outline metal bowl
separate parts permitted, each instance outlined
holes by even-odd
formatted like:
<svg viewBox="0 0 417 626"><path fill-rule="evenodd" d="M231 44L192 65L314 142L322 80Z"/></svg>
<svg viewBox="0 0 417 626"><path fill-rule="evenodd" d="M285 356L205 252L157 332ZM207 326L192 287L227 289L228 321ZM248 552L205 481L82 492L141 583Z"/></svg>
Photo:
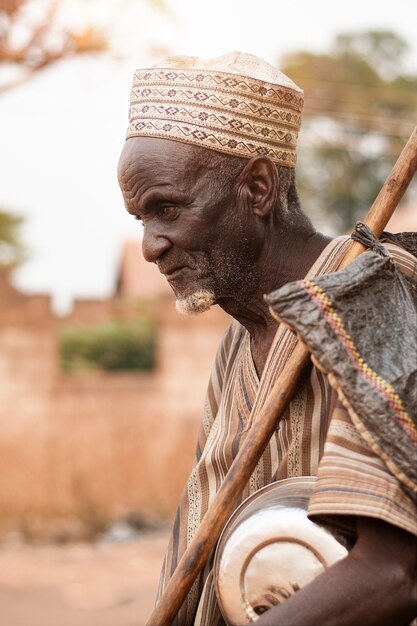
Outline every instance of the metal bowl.
<svg viewBox="0 0 417 626"><path fill-rule="evenodd" d="M238 626L254 622L262 613L286 599L321 573L329 566L346 555L348 551L329 531L308 519L307 514L308 504L316 478L308 476L286 479L273 483L259 490L244 501L230 517L219 540L214 561L214 577L216 594L222 614L230 626Z"/></svg>

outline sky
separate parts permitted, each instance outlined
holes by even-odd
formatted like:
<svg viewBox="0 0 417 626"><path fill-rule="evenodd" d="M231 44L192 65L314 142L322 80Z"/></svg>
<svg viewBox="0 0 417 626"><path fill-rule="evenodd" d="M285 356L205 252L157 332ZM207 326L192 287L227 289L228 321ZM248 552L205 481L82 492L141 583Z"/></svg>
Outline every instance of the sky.
<svg viewBox="0 0 417 626"><path fill-rule="evenodd" d="M125 239L136 239L140 247L140 226L125 210L116 175L117 162L124 141L131 80L135 67L144 66L167 54L186 54L208 58L233 50L249 52L277 65L284 54L300 49L324 51L337 33L370 29L392 29L405 38L413 47L408 59L410 69L417 70L417 52L415 32L417 21L417 4L416 0L377 1L353 0L343 4L328 0L299 0L293 2L278 0L211 0L203 3L196 0L166 0L167 10L159 11L142 0L61 0L64 6L59 16L63 23L76 25L91 22L108 29L113 45L111 52L100 56L81 57L61 62L39 74L36 78L0 97L0 206L24 216L23 236L31 257L13 277L14 285L28 293L50 293L56 313L65 313L70 309L73 298L100 298L110 296L114 290L122 245Z"/></svg>

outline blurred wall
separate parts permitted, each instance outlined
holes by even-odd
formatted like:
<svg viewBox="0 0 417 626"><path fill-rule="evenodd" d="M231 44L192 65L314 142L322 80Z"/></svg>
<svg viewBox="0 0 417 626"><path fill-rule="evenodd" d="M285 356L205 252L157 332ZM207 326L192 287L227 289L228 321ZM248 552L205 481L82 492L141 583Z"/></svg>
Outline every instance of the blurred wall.
<svg viewBox="0 0 417 626"><path fill-rule="evenodd" d="M62 323L51 314L47 297L26 297L9 286L6 276L1 275L0 285L0 531L17 530L29 536L56 538L98 531L112 520L135 510L146 519L171 517L191 465L207 380L218 343L230 319L217 307L206 314L184 320L176 314L172 297L160 298L155 307L158 332L157 367L154 372L65 374L59 370L59 330ZM109 300L77 303L67 323L98 323L117 315L128 316L133 302L116 298Z"/></svg>

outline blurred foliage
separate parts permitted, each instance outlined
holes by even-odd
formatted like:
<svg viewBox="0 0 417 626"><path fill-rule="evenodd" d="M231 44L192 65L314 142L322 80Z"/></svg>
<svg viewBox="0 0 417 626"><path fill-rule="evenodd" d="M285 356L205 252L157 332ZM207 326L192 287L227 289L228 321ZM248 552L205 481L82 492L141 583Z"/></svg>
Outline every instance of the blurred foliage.
<svg viewBox="0 0 417 626"><path fill-rule="evenodd" d="M26 251L22 243L20 233L20 229L23 222L23 218L0 209L0 268L13 268L21 264L27 257Z"/></svg>
<svg viewBox="0 0 417 626"><path fill-rule="evenodd" d="M305 91L305 105L299 155L298 174L300 193L305 202L307 211L328 221L336 231L341 232L351 228L356 219L364 217L380 189L416 123L417 103L417 74L405 74L404 61L408 45L402 38L390 31L369 31L355 34L342 34L336 37L328 53L318 54L302 51L283 58L282 69Z"/></svg>
<svg viewBox="0 0 417 626"><path fill-rule="evenodd" d="M58 0L0 0L0 64L7 65L17 71L0 83L0 94L26 81L41 70L64 58L82 53L101 52L107 49L108 44L106 36L99 30L90 25L78 30L74 30L60 26L57 20Z"/></svg>
<svg viewBox="0 0 417 626"><path fill-rule="evenodd" d="M65 372L76 372L92 370L151 370L155 365L156 332L155 327L150 318L144 317L134 322L113 321L96 327L68 327L62 332L61 341L61 365Z"/></svg>

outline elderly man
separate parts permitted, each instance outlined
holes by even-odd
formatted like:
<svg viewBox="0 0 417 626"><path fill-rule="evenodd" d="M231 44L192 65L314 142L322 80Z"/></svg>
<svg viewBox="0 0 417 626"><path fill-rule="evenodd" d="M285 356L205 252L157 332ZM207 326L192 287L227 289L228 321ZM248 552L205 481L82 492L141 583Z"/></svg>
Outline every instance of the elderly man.
<svg viewBox="0 0 417 626"><path fill-rule="evenodd" d="M181 498L161 577L162 590L191 540L245 437L251 437L251 425L294 346L295 336L272 318L263 296L291 281L336 270L348 243L345 237L333 239L316 232L300 205L295 179L296 144L304 94L290 79L264 61L247 54L233 53L205 62L192 57L176 57L136 72L132 92L129 127L119 164L119 179L128 212L143 223L143 253L148 262L155 262L175 292L179 313L201 313L216 303L234 318L220 345L209 384L197 449L195 464ZM339 404L324 375L313 367L271 440L245 490L243 498L276 479L307 475L319 475L309 509L311 517L325 520L351 539L354 546L347 556L285 602L260 617L259 624L311 625L406 624L414 616L416 595L413 577L415 562L416 507L383 462L375 456L354 427L346 410ZM210 626L224 623L214 595L211 558L197 579L179 613L178 624ZM405 273L417 275L417 259L396 245L387 246Z"/></svg>

